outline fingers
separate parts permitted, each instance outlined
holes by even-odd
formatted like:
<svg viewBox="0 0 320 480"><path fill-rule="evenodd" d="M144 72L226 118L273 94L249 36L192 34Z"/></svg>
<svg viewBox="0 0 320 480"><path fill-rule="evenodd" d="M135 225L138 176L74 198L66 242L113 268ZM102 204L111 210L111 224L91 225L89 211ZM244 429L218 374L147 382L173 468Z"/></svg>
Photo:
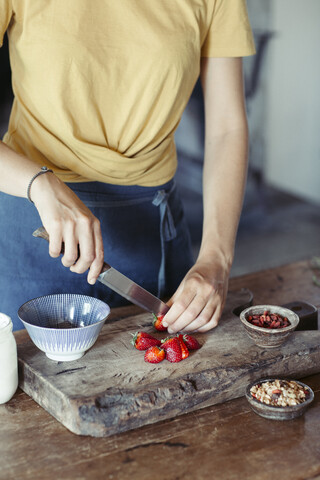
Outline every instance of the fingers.
<svg viewBox="0 0 320 480"><path fill-rule="evenodd" d="M183 331L192 332L196 331L203 333L208 331L216 327L217 327L219 321L222 313L221 305L214 305L213 308L209 309L207 313L203 312L200 316L188 325Z"/></svg>
<svg viewBox="0 0 320 480"><path fill-rule="evenodd" d="M47 230L49 234L49 253L51 257L55 258L59 257L61 253L62 241L62 233L59 224L53 226L50 233L48 229Z"/></svg>
<svg viewBox="0 0 320 480"><path fill-rule="evenodd" d="M89 269L87 280L91 284L95 283L102 268L104 256L102 235L99 220L94 217L92 218L85 218L80 220L76 223L71 221L67 221L62 225L57 225L51 228L47 228L50 240L49 245L49 254L53 257L58 257L61 253L62 243L64 247L64 251L61 260L62 264L73 272L81 274Z"/></svg>
<svg viewBox="0 0 320 480"><path fill-rule="evenodd" d="M94 238L92 222L87 218L78 220L76 227L77 235L72 239L74 243L71 248L72 255L74 252L75 241L76 243L76 257L73 262L72 266L69 265L72 272L80 274L85 272L91 265L95 258L95 238ZM65 247L65 251L67 255L67 247Z"/></svg>
<svg viewBox="0 0 320 480"><path fill-rule="evenodd" d="M76 261L78 257L78 244L76 236L75 231L74 225L70 222L64 224L63 236L64 248L64 252L63 256L61 260L62 264L66 267L71 267Z"/></svg>
<svg viewBox="0 0 320 480"><path fill-rule="evenodd" d="M103 248L103 244L100 226L100 222L95 218L92 222L88 221L82 222L77 226L80 233L78 236L78 247L79 256L75 263L70 268L71 271L80 274L89 269L89 271L87 279L90 284L94 284L101 271L104 257Z"/></svg>
<svg viewBox="0 0 320 480"><path fill-rule="evenodd" d="M227 288L227 281L217 281L208 274L208 269L204 274L199 271L192 272L187 275L172 298L169 300L168 304L171 308L165 316L163 322L168 328L168 333L187 332L205 332L216 327L222 314Z"/></svg>
<svg viewBox="0 0 320 480"><path fill-rule="evenodd" d="M89 269L88 281L92 284L94 284L103 266L103 247L100 222L71 189L63 182L53 175L43 176L38 180L45 183L42 188L33 192L35 204L43 224L49 235L49 254L53 257L58 257L61 253L61 247L64 246L64 252L61 260L63 265L68 268L73 272L80 274Z"/></svg>
<svg viewBox="0 0 320 480"><path fill-rule="evenodd" d="M102 236L100 226L100 222L94 224L95 246L95 257L90 267L87 279L88 279L88 283L93 284L95 283L102 269L104 258L104 253Z"/></svg>
<svg viewBox="0 0 320 480"><path fill-rule="evenodd" d="M185 327L193 322L195 318L197 318L205 306L205 301L202 297L196 296L190 292L186 292L186 295L182 295L174 302L169 311L166 315L164 321L168 326L168 332L171 333L182 331Z"/></svg>
<svg viewBox="0 0 320 480"><path fill-rule="evenodd" d="M200 295L195 297L186 309L182 310L180 303L178 308L172 309L176 306L175 302L169 311L173 314L176 315L174 319L168 323L168 332L171 333L182 332L207 331L217 326L220 317L221 309L219 306L218 299L214 298L207 301L207 299Z"/></svg>

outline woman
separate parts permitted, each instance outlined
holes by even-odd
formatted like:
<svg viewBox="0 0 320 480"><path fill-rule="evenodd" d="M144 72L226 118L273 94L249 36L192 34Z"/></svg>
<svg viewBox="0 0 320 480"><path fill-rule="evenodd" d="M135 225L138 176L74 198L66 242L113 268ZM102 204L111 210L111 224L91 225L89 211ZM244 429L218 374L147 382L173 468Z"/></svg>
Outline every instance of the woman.
<svg viewBox="0 0 320 480"><path fill-rule="evenodd" d="M75 2L53 1L0 0L0 41L8 31L14 101L8 131L0 145L0 187L1 251L0 310L12 316L15 328L22 328L16 313L20 304L33 297L60 291L86 293L100 297L113 306L120 305L121 299L96 283L105 256L106 261L158 296L172 296L168 303L171 307L164 320L169 332L186 331L206 331L216 326L224 305L243 195L246 174L248 134L244 102L241 57L255 52L244 0L162 0L158 2L128 0L92 2L85 0ZM205 107L205 147L203 192L204 216L202 243L197 261L193 264L188 234L174 179L177 163L173 135L200 73L203 87ZM62 241L66 247L61 262L49 258L46 244L31 238L31 233L42 223L50 235L49 253L52 258L59 257ZM43 165L52 171L39 174ZM87 284L82 278L88 269Z"/></svg>

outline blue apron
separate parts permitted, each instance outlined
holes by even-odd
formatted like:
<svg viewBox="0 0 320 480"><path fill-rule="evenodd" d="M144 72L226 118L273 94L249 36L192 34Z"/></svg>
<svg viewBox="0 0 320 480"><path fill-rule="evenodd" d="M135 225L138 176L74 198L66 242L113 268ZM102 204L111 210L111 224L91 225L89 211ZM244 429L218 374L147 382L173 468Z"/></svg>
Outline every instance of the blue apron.
<svg viewBox="0 0 320 480"><path fill-rule="evenodd" d="M121 186L93 182L67 184L100 221L104 243L105 259L108 263L154 294L162 298L172 295L193 263L190 236L174 179L166 184L159 187ZM99 282L92 286L86 282L87 273L80 275L71 272L61 264L60 259L50 257L48 253L48 244L43 240L32 237L32 232L41 226L41 220L35 207L25 199L0 193L0 311L11 316L15 330L24 328L17 315L18 307L28 300L40 296L55 293L79 293L94 296L108 303L111 308L128 304L126 300Z"/></svg>

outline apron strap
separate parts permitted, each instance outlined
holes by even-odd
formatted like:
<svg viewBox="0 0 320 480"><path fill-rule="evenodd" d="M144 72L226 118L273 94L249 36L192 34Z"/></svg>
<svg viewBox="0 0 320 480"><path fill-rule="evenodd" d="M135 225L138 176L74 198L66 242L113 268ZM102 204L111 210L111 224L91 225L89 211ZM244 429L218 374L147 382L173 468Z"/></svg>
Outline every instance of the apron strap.
<svg viewBox="0 0 320 480"><path fill-rule="evenodd" d="M165 286L165 282L166 274L165 276L166 253L165 242L171 241L175 238L177 234L171 210L169 204L168 200L175 186L175 185L168 191L160 190L156 193L154 198L152 204L159 207L160 211L160 229L161 251L161 260L158 277L158 297L161 297L164 291Z"/></svg>

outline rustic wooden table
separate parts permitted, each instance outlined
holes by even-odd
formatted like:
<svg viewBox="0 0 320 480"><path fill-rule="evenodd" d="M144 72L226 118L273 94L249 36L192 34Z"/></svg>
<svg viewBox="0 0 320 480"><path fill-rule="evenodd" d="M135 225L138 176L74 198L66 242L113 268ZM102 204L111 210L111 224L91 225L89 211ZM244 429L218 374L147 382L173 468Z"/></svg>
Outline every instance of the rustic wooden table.
<svg viewBox="0 0 320 480"><path fill-rule="evenodd" d="M241 398L186 414L179 417L106 438L97 438L78 436L69 431L19 389L11 401L0 407L0 479L28 480L111 479L118 480L149 479L152 474L171 480L233 479L238 480L269 480L273 478L300 479L320 479L320 373L303 380L315 390L315 400L303 417L285 422L278 422L261 418L251 411L245 399ZM320 288L312 282L312 272L309 262L305 261L232 279L230 283L230 291L248 287L254 294L254 304L265 303L282 304L297 300L307 301L320 308ZM16 332L16 342L24 341L27 335L25 331ZM113 311L112 316L123 316L124 308Z"/></svg>

